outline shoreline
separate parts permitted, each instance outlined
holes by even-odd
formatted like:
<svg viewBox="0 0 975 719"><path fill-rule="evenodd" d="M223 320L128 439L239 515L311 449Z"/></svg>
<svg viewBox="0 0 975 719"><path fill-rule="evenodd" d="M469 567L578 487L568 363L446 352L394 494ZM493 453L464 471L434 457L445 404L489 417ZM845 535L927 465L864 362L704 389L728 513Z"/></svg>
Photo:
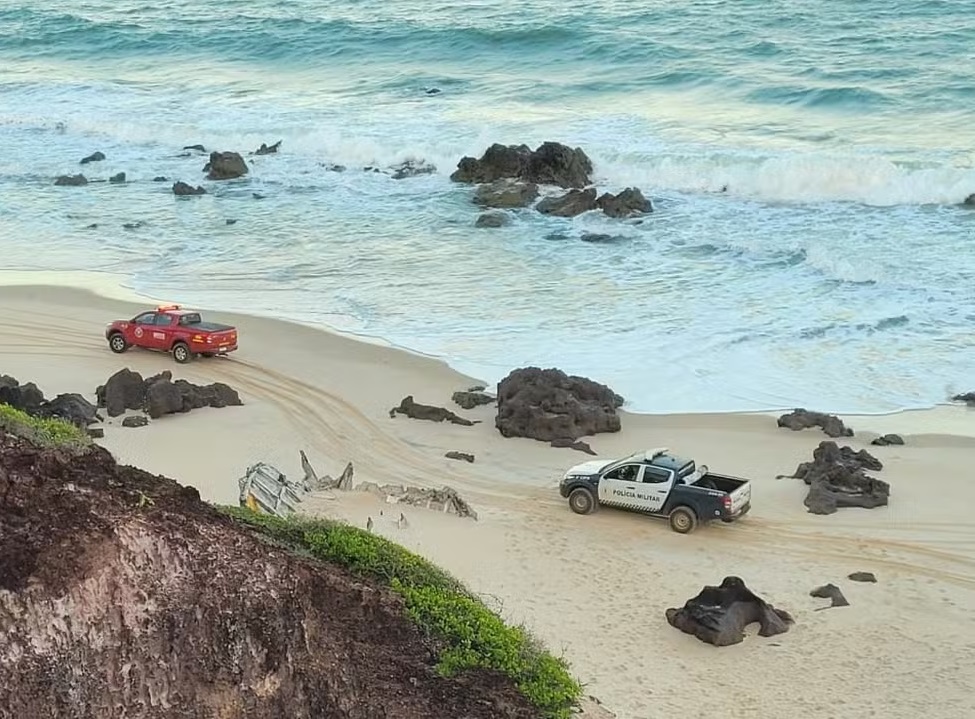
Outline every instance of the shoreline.
<svg viewBox="0 0 975 719"><path fill-rule="evenodd" d="M809 489L802 480L787 478L828 437L818 428L795 432L779 428L770 414L624 415L621 431L583 438L605 460L660 446L752 483L752 510L739 523L707 523L688 535L674 534L665 521L606 508L586 517L572 513L557 487L566 468L595 458L576 451L522 438L505 438L494 428L495 407L454 408L449 396L472 381L444 363L286 321L214 312L241 328L244 345L230 357L178 365L166 354L135 350L119 356L109 350L100 331L110 319L136 314L147 302L104 298L89 289L24 284L18 286L0 287L0 372L37 384L47 397L78 391L92 400L95 388L124 366L146 377L166 370L197 385L222 381L239 392L243 405L166 415L136 429L122 426L123 416L104 418L104 437L94 440L122 463L195 487L207 502L237 506L240 478L253 463L266 462L295 480L301 477L300 451L320 476L336 477L352 461L356 488L366 483L454 489L477 513L477 521L411 504L391 504L367 491L314 492L302 502L301 512L365 527L415 552L454 575L512 623L524 625L556 654L563 651L578 679L620 719L700 713L739 719L761 716L844 716L866 719L881 706L891 719L911 719L928 709L932 691L955 716L968 716L973 708L968 680L975 665L964 631L975 596L975 532L968 508L972 492L967 474L975 436L947 433L973 417L962 407L930 412L894 416L906 445L873 448L867 417L851 423L856 435L835 440L857 451L865 449L884 463L876 477L891 485L890 505L871 509L844 509L827 516L809 514L803 503ZM664 613L727 576L741 576L755 593L796 617L794 629L769 641L749 631L742 644L717 650L668 626ZM420 402L449 407L476 424L464 426L389 416L389 409L410 393ZM809 591L829 581L840 585L851 606L824 612ZM907 674L916 678L891 707L888 688ZM874 572L879 584L861 585L844 579L853 571ZM591 610L610 599L634 615ZM656 678L652 691L633 691L649 671ZM453 450L472 454L477 461L464 463L444 456ZM751 682L740 682L741 665L748 665ZM708 686L712 691L687 693L688 685ZM89 275L89 287L107 278Z"/></svg>
<svg viewBox="0 0 975 719"><path fill-rule="evenodd" d="M908 408L884 412L866 413L834 412L828 409L810 406L805 409L834 414L848 424L857 423L878 434L898 433L894 426L906 425L914 429L900 431L909 434L975 437L975 409L945 401L928 407ZM97 271L0 270L0 293L16 288L80 290L101 298L131 304L159 304L180 301L172 298L163 299L139 292L126 284L127 278L117 273ZM347 331L322 323L304 322L290 318L214 308L199 308L206 311L299 327L400 353L441 366L455 375L470 380L471 384L486 384L489 390L493 389L489 383L455 367L442 357L399 345L379 336ZM786 407L776 409L655 413L630 411L624 406L619 412L625 416L648 418L769 417L775 418L796 408ZM603 381L596 376L589 378L599 382ZM899 425L897 419L907 420Z"/></svg>

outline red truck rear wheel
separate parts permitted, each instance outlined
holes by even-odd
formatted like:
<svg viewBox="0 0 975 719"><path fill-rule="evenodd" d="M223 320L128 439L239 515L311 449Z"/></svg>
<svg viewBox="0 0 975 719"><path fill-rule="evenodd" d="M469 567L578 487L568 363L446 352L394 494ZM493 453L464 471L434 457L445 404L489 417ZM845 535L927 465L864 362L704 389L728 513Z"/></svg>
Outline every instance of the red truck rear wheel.
<svg viewBox="0 0 975 719"><path fill-rule="evenodd" d="M182 364L189 362L192 357L192 355L187 345L182 342L178 342L173 345L172 350L173 357L176 362Z"/></svg>

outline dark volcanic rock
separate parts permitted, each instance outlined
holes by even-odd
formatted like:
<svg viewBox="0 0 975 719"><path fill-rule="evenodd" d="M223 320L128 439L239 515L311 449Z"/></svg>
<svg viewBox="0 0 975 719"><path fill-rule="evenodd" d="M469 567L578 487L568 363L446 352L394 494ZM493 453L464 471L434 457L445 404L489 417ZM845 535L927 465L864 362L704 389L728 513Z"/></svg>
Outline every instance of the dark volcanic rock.
<svg viewBox="0 0 975 719"><path fill-rule="evenodd" d="M740 578L728 575L719 586L708 585L695 597L687 601L682 608L668 608L665 613L668 623L683 632L694 635L702 641L717 646L727 646L743 642L745 627L752 623L760 623L759 636L767 637L786 632L795 621L790 614L767 603L749 590Z"/></svg>
<svg viewBox="0 0 975 719"><path fill-rule="evenodd" d="M589 444L580 440L573 440L569 438L561 438L557 439L553 439L550 443L551 446L557 448L570 448L591 455L596 455L597 453L593 450Z"/></svg>
<svg viewBox="0 0 975 719"><path fill-rule="evenodd" d="M510 679L476 667L449 678L435 668L445 646L414 623L405 610L403 600L387 583L286 550L203 502L195 488L118 463L100 446L76 457L34 447L11 436L0 436L0 474L2 483L0 561L0 715L14 719L102 719L132 717L143 719L262 719L299 718L360 719L384 717L399 719L535 719L540 715Z"/></svg>
<svg viewBox="0 0 975 719"><path fill-rule="evenodd" d="M195 385L185 380L180 379L173 382L166 376L146 380L146 389L145 410L150 418L155 419L167 414L183 413L205 407L219 408L242 405L238 393L226 384L217 382L207 385Z"/></svg>
<svg viewBox="0 0 975 719"><path fill-rule="evenodd" d="M465 419L444 408L416 403L412 396L407 396L401 401L400 405L390 410L390 416L394 417L397 412L411 418L439 422L448 421L454 424L466 426L471 426L477 422Z"/></svg>
<svg viewBox="0 0 975 719"><path fill-rule="evenodd" d="M474 203L485 207L498 208L510 208L525 207L532 203L539 195L538 185L509 179L501 179L488 184L483 184L478 186L473 198Z"/></svg>
<svg viewBox="0 0 975 719"><path fill-rule="evenodd" d="M105 385L98 387L96 391L99 406L105 407L109 416L119 416L129 409L143 409L154 419L166 414L179 413L207 406L216 408L242 405L237 392L224 383L213 383L209 385L195 385L184 380L172 381L172 374L169 370L145 379L138 373L125 368L112 375Z"/></svg>
<svg viewBox="0 0 975 719"><path fill-rule="evenodd" d="M649 213L653 211L651 202L645 198L639 188L628 188L615 195L606 192L597 199L596 204L606 215L616 218L623 218L640 214Z"/></svg>
<svg viewBox="0 0 975 719"><path fill-rule="evenodd" d="M193 145L185 146L181 149L186 150L195 150L201 153L206 153L206 148L201 144L195 144Z"/></svg>
<svg viewBox="0 0 975 719"><path fill-rule="evenodd" d="M864 572L854 572L848 575L848 579L852 581L871 583L876 583L877 581L876 576L870 572Z"/></svg>
<svg viewBox="0 0 975 719"><path fill-rule="evenodd" d="M886 434L876 438L871 441L871 444L876 446L899 445L904 445L904 441L903 438L896 434Z"/></svg>
<svg viewBox="0 0 975 719"><path fill-rule="evenodd" d="M545 142L533 151L526 145L491 145L479 159L467 156L461 159L456 170L449 178L455 182L474 183L490 183L503 178L519 179L530 183L555 185L565 188L581 188L591 183L592 164L585 152L579 148L573 149L559 143Z"/></svg>
<svg viewBox="0 0 975 719"><path fill-rule="evenodd" d="M208 171L207 178L211 180L225 180L238 178L248 173L248 168L244 160L240 154L235 152L211 152L209 161L203 171Z"/></svg>
<svg viewBox="0 0 975 719"><path fill-rule="evenodd" d="M497 399L481 391L458 391L453 393L451 400L463 408L469 410L482 405L493 404Z"/></svg>
<svg viewBox="0 0 975 719"><path fill-rule="evenodd" d="M61 175L56 178L54 184L56 186L84 186L88 184L87 178L82 174L78 174L76 175Z"/></svg>
<svg viewBox="0 0 975 719"><path fill-rule="evenodd" d="M952 397L952 401L960 402L964 402L969 406L975 406L975 392L966 392L968 393L959 394Z"/></svg>
<svg viewBox="0 0 975 719"><path fill-rule="evenodd" d="M96 388L96 399L98 407L104 407L108 415L112 417L122 415L128 409L142 409L144 404L145 396L144 384L142 375L125 367L112 375L105 384Z"/></svg>
<svg viewBox="0 0 975 719"><path fill-rule="evenodd" d="M168 178L165 176L156 176L153 178L153 182L167 182Z"/></svg>
<svg viewBox="0 0 975 719"><path fill-rule="evenodd" d="M856 452L849 447L839 448L835 442L826 440L821 442L813 454L813 461L800 464L793 476L803 480L810 488L804 503L810 513L819 514L833 514L838 508L849 507L873 508L888 505L890 488L888 484L865 474L864 469L878 471L882 469L883 464L864 449Z"/></svg>
<svg viewBox="0 0 975 719"><path fill-rule="evenodd" d="M100 427L96 428L87 428L86 431L89 437L93 439L98 439L104 437L104 429Z"/></svg>
<svg viewBox="0 0 975 719"><path fill-rule="evenodd" d="M21 385L17 379L7 375L0 375L0 403L9 405L28 414L35 415L40 407L46 401L43 393L32 381Z"/></svg>
<svg viewBox="0 0 975 719"><path fill-rule="evenodd" d="M527 437L546 442L568 439L575 440L583 436L604 432L616 432L620 430L620 419L615 410L623 404L623 399L606 386L583 377L569 376L560 370L529 367L514 370L497 385L498 408L496 427L504 437Z"/></svg>
<svg viewBox="0 0 975 719"><path fill-rule="evenodd" d="M830 607L823 607L828 608L842 606L849 606L849 602L836 585L831 583L818 587L810 592L810 596L817 598L830 599L831 601Z"/></svg>
<svg viewBox="0 0 975 719"><path fill-rule="evenodd" d="M76 393L63 393L53 399L42 403L35 412L36 416L61 419L83 428L99 421L97 415L97 407L81 395Z"/></svg>
<svg viewBox="0 0 975 719"><path fill-rule="evenodd" d="M557 197L550 197L542 199L536 206L536 210L543 214L564 217L572 217L596 209L596 191L594 187L583 190L573 189L564 195Z"/></svg>
<svg viewBox="0 0 975 719"><path fill-rule="evenodd" d="M456 460L465 461L472 464L475 460L475 456L473 454L456 451L450 451L445 454L446 458L454 459Z"/></svg>
<svg viewBox="0 0 975 719"><path fill-rule="evenodd" d="M269 146L265 143L261 143L261 145L254 153L255 155L259 155L276 154L282 143L281 139L275 143Z"/></svg>
<svg viewBox="0 0 975 719"><path fill-rule="evenodd" d="M975 206L975 193L974 193L967 196L964 200L962 204L968 206Z"/></svg>
<svg viewBox="0 0 975 719"><path fill-rule="evenodd" d="M97 151L82 159L79 164L88 164L92 162L102 161L106 159L106 157L101 151Z"/></svg>
<svg viewBox="0 0 975 719"><path fill-rule="evenodd" d="M123 427L130 428L135 428L147 426L149 422L148 418L143 415L132 415L124 418L121 423Z"/></svg>
<svg viewBox="0 0 975 719"><path fill-rule="evenodd" d="M423 175L432 174L436 172L436 166L425 162L424 160L407 160L392 168L392 179L400 180Z"/></svg>
<svg viewBox="0 0 975 719"><path fill-rule="evenodd" d="M201 186L194 187L182 181L178 181L173 184L172 189L175 196L193 196L206 194L206 189Z"/></svg>
<svg viewBox="0 0 975 719"><path fill-rule="evenodd" d="M497 210L483 213L478 217L475 223L475 228L499 228L511 224L511 217L504 211Z"/></svg>
<svg viewBox="0 0 975 719"><path fill-rule="evenodd" d="M120 172L109 177L109 183L114 184L122 184L126 182L126 172Z"/></svg>
<svg viewBox="0 0 975 719"><path fill-rule="evenodd" d="M97 414L97 408L81 395L74 393L63 393L50 400L45 399L43 392L32 382L21 385L17 379L7 375L0 375L0 402L33 416L43 418L58 418L82 428L101 420Z"/></svg>
<svg viewBox="0 0 975 719"><path fill-rule="evenodd" d="M809 411L802 408L797 408L790 413L784 414L777 419L778 427L783 427L796 431L818 426L829 436L834 438L854 436L853 429L845 427L843 421L834 415L829 415L819 412Z"/></svg>
<svg viewBox="0 0 975 719"><path fill-rule="evenodd" d="M187 197L191 195L205 195L207 191L201 184L194 187L180 180L175 181L173 184L173 194L179 197Z"/></svg>

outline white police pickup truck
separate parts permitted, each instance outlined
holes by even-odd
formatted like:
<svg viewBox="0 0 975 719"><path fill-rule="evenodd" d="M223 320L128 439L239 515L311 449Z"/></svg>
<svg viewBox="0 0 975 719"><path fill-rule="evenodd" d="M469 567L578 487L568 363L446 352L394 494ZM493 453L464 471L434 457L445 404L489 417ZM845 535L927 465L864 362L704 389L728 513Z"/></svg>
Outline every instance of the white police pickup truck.
<svg viewBox="0 0 975 719"><path fill-rule="evenodd" d="M666 447L637 453L617 460L584 462L566 471L560 484L560 495L568 500L570 508L578 514L590 514L601 505L668 518L673 531L684 534L692 532L698 523L716 519L731 523L743 516L750 510L751 486L748 480L712 473L703 465L697 466L694 461L671 454Z"/></svg>

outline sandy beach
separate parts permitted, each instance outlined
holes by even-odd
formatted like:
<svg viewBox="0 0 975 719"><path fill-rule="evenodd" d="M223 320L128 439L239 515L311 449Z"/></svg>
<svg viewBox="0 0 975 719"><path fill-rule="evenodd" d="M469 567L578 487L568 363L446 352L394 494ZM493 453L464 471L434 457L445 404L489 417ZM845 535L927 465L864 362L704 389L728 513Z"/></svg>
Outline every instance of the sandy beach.
<svg viewBox="0 0 975 719"><path fill-rule="evenodd" d="M119 417L106 422L103 444L120 460L195 486L209 502L237 504L238 479L250 464L263 460L298 478L301 449L320 473L336 475L352 460L357 481L453 487L478 510L478 522L407 506L408 528L394 523L401 511L360 492L311 498L305 510L364 524L372 516L376 530L440 563L571 661L577 676L621 719L649 719L656 716L789 718L794 717L961 717L975 715L975 498L970 467L975 451L975 411L955 406L894 415L843 417L857 435L839 443L874 453L886 466L877 476L891 484L890 506L871 510L843 509L830 516L813 516L803 507L806 486L787 478L826 436L817 429L794 432L776 427L775 415L623 415L621 432L586 439L600 457L609 458L660 445L753 482L753 511L740 523L702 527L692 535L676 535L665 522L606 509L588 517L573 514L556 490L562 471L590 457L530 440L502 438L493 425L494 407L463 411L450 402L451 393L479 383L432 359L325 331L266 318L205 311L208 319L237 325L242 348L230 357L178 365L166 354L134 350L114 356L102 336L106 324L152 306L97 276L0 273L0 373L36 383L47 396L78 391L93 400L95 388L123 366L148 375L164 370L196 383L225 382L239 391L245 405L164 417L143 428L122 428ZM797 618L790 632L770 639L750 634L740 645L716 649L670 627L663 614L727 575L739 575L758 594ZM420 402L444 406L481 423L468 428L388 416L406 394ZM808 596L810 590L829 581L839 585L852 606L816 611L828 602ZM904 436L905 446L872 447L869 440L888 431ZM877 584L858 584L845 578L853 571L875 572ZM449 450L474 453L474 464L446 459Z"/></svg>

